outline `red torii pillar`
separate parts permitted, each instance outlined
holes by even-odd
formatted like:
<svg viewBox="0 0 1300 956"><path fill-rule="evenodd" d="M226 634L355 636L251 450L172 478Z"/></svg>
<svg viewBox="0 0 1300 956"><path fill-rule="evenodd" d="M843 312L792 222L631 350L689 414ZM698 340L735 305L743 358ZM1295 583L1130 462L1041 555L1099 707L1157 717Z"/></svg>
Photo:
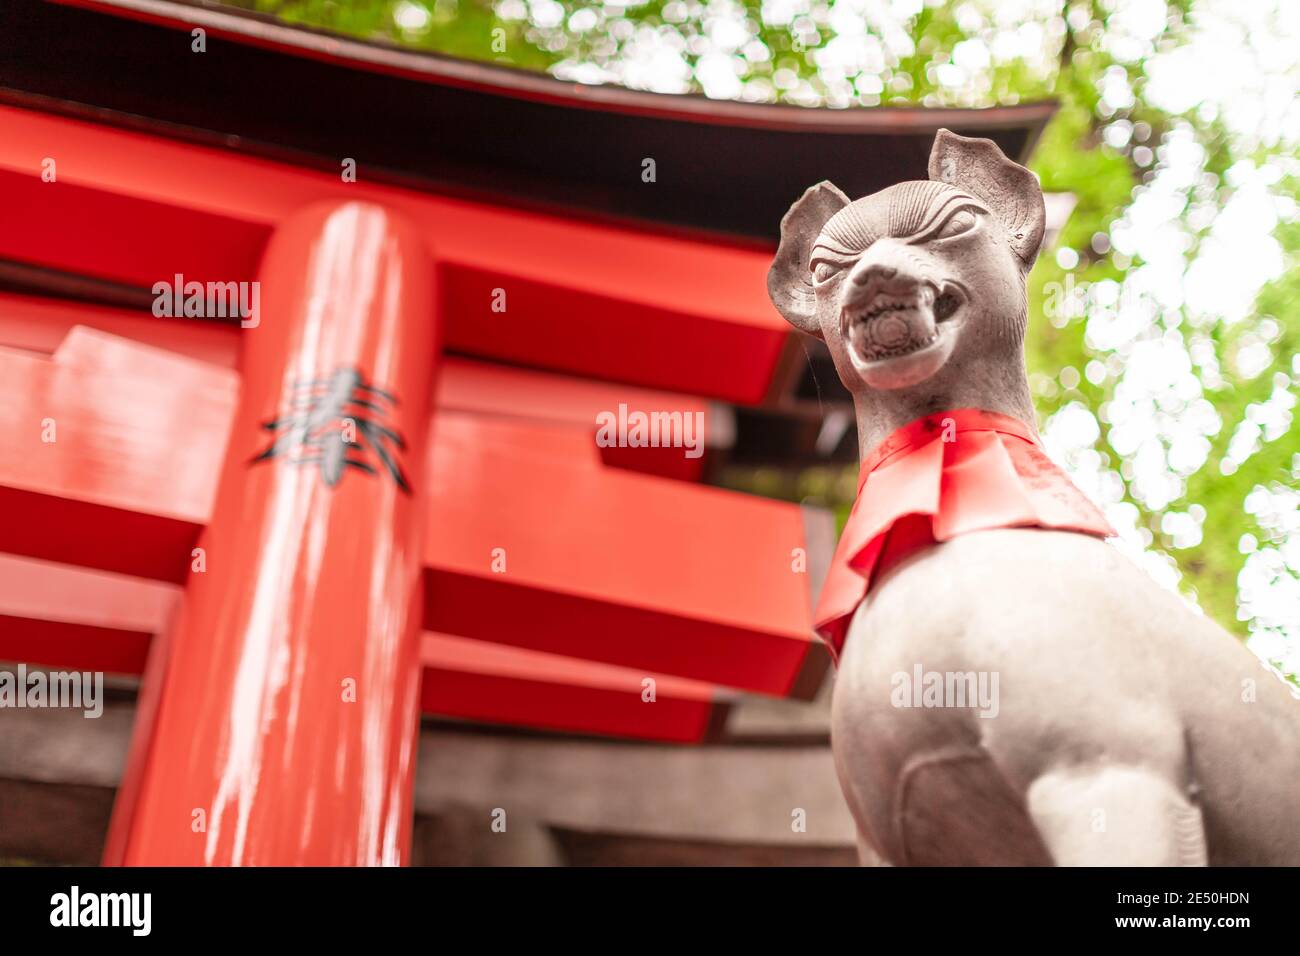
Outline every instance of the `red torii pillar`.
<svg viewBox="0 0 1300 956"><path fill-rule="evenodd" d="M137 725L130 765L114 815L105 862L132 865L368 865L404 863L409 855L418 710L424 448L439 353L431 257L414 227L377 205L352 202L310 206L277 227L261 263L258 324L245 330L242 387L211 520L200 541L205 569L192 571L156 673L157 713Z"/></svg>

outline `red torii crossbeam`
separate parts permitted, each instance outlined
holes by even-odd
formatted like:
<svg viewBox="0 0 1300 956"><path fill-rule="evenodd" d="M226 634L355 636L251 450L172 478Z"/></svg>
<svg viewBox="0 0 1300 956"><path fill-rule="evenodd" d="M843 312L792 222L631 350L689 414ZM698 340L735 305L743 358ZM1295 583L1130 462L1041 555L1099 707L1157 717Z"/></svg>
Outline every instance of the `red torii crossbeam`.
<svg viewBox="0 0 1300 956"><path fill-rule="evenodd" d="M735 693L706 683L500 644L425 631L420 638L421 710L426 716L456 718L546 730L677 743L698 743L720 727ZM0 554L0 659L53 669L70 668L138 678L144 676L151 643L164 633L181 590L173 585Z"/></svg>
<svg viewBox="0 0 1300 956"><path fill-rule="evenodd" d="M424 521L429 529L455 528L455 534L426 534L424 564L431 599L426 604L425 628L771 693L796 693L827 664L822 649L809 633L808 575L790 571L807 548L804 513L796 506L644 475L603 464L592 441L593 426L574 428L485 412L491 405L464 379L459 399L445 394L429 445L450 450L430 461L431 495ZM79 327L71 330L50 357L0 350L0 374L14 389L16 401L0 408L0 503L13 518L0 526L0 551L178 584L186 581L200 532L209 519L234 407L236 374L224 368ZM105 311L63 304L40 307L41 316L65 318L84 310L87 320L110 326ZM0 297L0 331L6 314L31 318L31 300ZM44 443L38 424L47 417L58 423L59 441ZM492 571L491 553L504 547L508 573ZM525 402L540 391L516 378ZM49 344L28 325L26 342ZM678 398L643 396L643 400L678 403ZM726 574L716 566L718 554L727 556Z"/></svg>
<svg viewBox="0 0 1300 956"><path fill-rule="evenodd" d="M253 281L260 253L277 224L308 203L365 200L405 213L438 249L438 313L445 318L445 347L467 354L739 402L758 402L765 396L788 334L765 298L766 252L557 218L359 182L343 184L338 177L0 105L0 194L5 195L7 228L0 232L0 257L146 288L179 274L187 281ZM42 182L40 162L58 142L58 181ZM504 290L504 313L492 309Z"/></svg>

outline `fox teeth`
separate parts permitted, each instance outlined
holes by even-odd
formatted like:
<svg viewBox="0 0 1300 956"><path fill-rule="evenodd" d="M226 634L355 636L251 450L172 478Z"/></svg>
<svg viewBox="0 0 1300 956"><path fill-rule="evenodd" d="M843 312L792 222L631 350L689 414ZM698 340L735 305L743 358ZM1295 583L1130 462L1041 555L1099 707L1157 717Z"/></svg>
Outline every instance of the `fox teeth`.
<svg viewBox="0 0 1300 956"><path fill-rule="evenodd" d="M854 318L860 321L870 321L890 312L916 309L920 307L920 303L912 299L894 299L877 297L869 310L857 314Z"/></svg>
<svg viewBox="0 0 1300 956"><path fill-rule="evenodd" d="M924 341L915 344L911 343L904 346L886 349L882 348L868 348L863 351L867 353L864 357L871 361L903 356L919 350L933 344L938 340L939 336L937 332Z"/></svg>

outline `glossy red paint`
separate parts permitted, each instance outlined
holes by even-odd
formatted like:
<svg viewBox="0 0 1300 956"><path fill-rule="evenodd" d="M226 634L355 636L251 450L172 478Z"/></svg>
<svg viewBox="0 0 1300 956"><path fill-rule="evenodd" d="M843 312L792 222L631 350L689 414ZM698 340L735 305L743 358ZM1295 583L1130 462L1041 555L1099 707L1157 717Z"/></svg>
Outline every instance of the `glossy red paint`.
<svg viewBox="0 0 1300 956"><path fill-rule="evenodd" d="M436 357L430 256L418 232L397 215L366 203L309 207L280 226L262 262L260 320L243 352L244 379L213 512L200 542L207 568L190 573L162 674L162 691L121 860L127 865L369 865L402 863L409 849L414 751L419 683L420 504L426 496L424 458ZM339 369L356 369L397 400L385 403L384 423L408 442L402 463L411 494L379 467L375 475L347 467L333 488L327 484L330 443L319 448L320 463L295 463L305 447L262 461L253 460L278 435L262 426L301 407L306 383L331 381ZM324 419L332 437L341 413L364 421L361 392L349 391L348 401Z"/></svg>
<svg viewBox="0 0 1300 956"><path fill-rule="evenodd" d="M231 370L238 369L242 331L234 325L182 319L146 317L129 310L0 292L0 345L58 357L60 363L81 362L88 368L121 366L141 374L143 358L155 349ZM718 404L689 395L651 390L617 383L578 378L449 356L444 359L434 399L439 409L560 426L581 434L588 446L597 430L597 416L625 405L632 411L677 413L701 418L703 444L709 449L726 445L726 428ZM701 480L707 455L688 459L678 448L634 447L604 447L596 450L602 461L613 467L693 481ZM226 379L233 403L237 379Z"/></svg>
<svg viewBox="0 0 1300 956"><path fill-rule="evenodd" d="M483 414L440 411L432 440L424 561L428 590L424 621L426 629L770 693L789 694L803 669L825 665L824 650L811 634L808 575L791 573L794 549L808 547L799 507L603 466L590 432L558 417L562 391L581 409L588 387L531 390L512 379L519 408L551 408L550 420L505 415L506 406L475 398ZM175 583L184 582L200 532L208 520L235 403L232 371L79 327L68 332L51 356L0 351L0 378L11 383L17 400L0 406L0 504L11 518L0 526L0 551ZM40 423L47 416L58 422L58 442L42 443ZM494 548L504 548L509 573L492 571Z"/></svg>
<svg viewBox="0 0 1300 956"><path fill-rule="evenodd" d="M0 295L0 372L16 399L0 407L0 551L83 567L76 589L29 565L0 589L0 657L144 675L135 732L103 862L110 864L396 864L408 854L417 712L563 731L685 742L700 741L726 706L724 685L789 695L826 657L809 632L809 579L793 572L795 551L807 546L799 508L634 472L699 479L699 464L676 449L597 449L592 419L621 405L710 416L709 397L754 404L768 393L788 332L765 298L766 253L412 192L191 145L0 106L0 193L7 203L0 257L147 290L159 281L262 281L259 324L250 330ZM399 480L372 454L363 469L264 456L306 382L347 382L351 398L370 396L406 441ZM57 143L58 181L43 182L39 162ZM358 392L348 369L399 400ZM72 614L50 606L75 589L84 601ZM123 599L104 572L133 576ZM527 369L467 361L464 356L502 360Z"/></svg>
<svg viewBox="0 0 1300 956"><path fill-rule="evenodd" d="M722 722L731 695L727 691L702 682L427 631L420 640L421 709L424 714L538 729L676 743L697 743ZM146 675L140 686L133 751L142 738L151 739L157 693L161 687L170 621L182 591L173 585L0 554L0 661L22 662L35 666L99 671L130 677ZM127 780L140 775L129 769Z"/></svg>
<svg viewBox="0 0 1300 956"><path fill-rule="evenodd" d="M0 553L0 660L22 662L43 667L68 668L128 675L142 674L152 636L160 631L178 596L177 587L152 581L72 567Z"/></svg>
<svg viewBox="0 0 1300 956"><path fill-rule="evenodd" d="M148 825L140 816L142 790L152 777L165 769L169 753L158 745L160 708L167 689L166 676L170 666L181 609L180 595L176 595L156 629L144 663L130 742L122 776L115 797L101 862L102 866L120 866L125 864L127 853L139 830Z"/></svg>
<svg viewBox="0 0 1300 956"><path fill-rule="evenodd" d="M260 253L277 224L307 204L322 201L368 201L404 213L437 249L440 278L438 313L446 318L445 343L449 350L496 360L744 403L758 403L768 392L789 332L766 298L767 253L440 197L317 172L9 107L0 107L0 185L8 228L0 232L0 257L116 281L145 290L180 273L189 282L253 280ZM42 182L41 158L49 155L57 143L58 181Z"/></svg>
<svg viewBox="0 0 1300 956"><path fill-rule="evenodd" d="M234 372L159 349L135 349L137 357L124 372L119 351L103 355L70 336L53 356L0 348L0 377L12 391L13 400L0 403L0 504L11 519L0 524L0 551L172 583L184 582L199 534L211 513L213 496L232 419L237 378Z"/></svg>
<svg viewBox="0 0 1300 956"><path fill-rule="evenodd" d="M458 466L444 469L434 461L434 497L426 537L427 591L425 626L429 629L781 695L791 694L803 669L825 662L823 646L808 631L809 597L807 574L793 573L796 549L806 548L802 512L794 505L602 467L596 458L556 453L550 441L525 424L444 415L436 422L435 447ZM500 547L506 572L494 571L490 556ZM492 504L478 509L455 506L469 499Z"/></svg>
<svg viewBox="0 0 1300 956"><path fill-rule="evenodd" d="M698 743L722 723L731 695L707 683L427 631L422 638L424 673L421 698L424 712L504 725L675 743Z"/></svg>

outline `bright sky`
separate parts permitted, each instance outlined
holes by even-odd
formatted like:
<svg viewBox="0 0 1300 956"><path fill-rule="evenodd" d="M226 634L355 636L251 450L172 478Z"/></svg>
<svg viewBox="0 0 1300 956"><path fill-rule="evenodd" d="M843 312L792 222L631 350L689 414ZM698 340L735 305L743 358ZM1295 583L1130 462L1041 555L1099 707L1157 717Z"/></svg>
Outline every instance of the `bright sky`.
<svg viewBox="0 0 1300 956"><path fill-rule="evenodd" d="M1089 298L1087 335L1090 346L1125 359L1112 401L1107 405L1111 446L1131 463L1130 489L1134 497L1157 512L1182 494L1184 479L1205 465L1210 439L1225 426L1201 388L1220 379L1207 329L1216 322L1236 323L1249 317L1261 285L1281 275L1285 265L1281 248L1271 234L1279 222L1296 218L1295 203L1273 190L1285 173L1298 174L1300 4L1204 0L1197 5L1192 42L1171 52L1152 54L1148 41L1164 12L1163 0L1126 3L1119 16L1134 36L1120 39L1129 59L1146 59L1147 101L1168 111L1221 118L1233 139L1236 156L1267 150L1265 162L1240 159L1227 174L1234 193L1223 207L1196 199L1205 157L1188 128L1175 131L1158 150L1156 173L1110 232L1115 250L1142 260L1119 287ZM1294 488L1257 486L1242 506L1281 542L1264 546L1251 534L1237 544L1248 557L1239 582L1239 619L1252 621L1251 649L1300 673L1300 494ZM1122 502L1118 475L1103 471L1095 447L1100 431L1090 410L1072 405L1048 422L1045 439L1124 532L1122 546L1166 586L1177 587L1178 572L1169 558L1148 549L1150 534L1135 527L1136 509ZM1267 441L1276 441L1292 430L1299 363L1289 355L1289 374L1276 372L1269 400L1252 406L1232 436L1224 472L1236 470ZM1237 374L1253 378L1271 362L1270 342L1280 331L1275 321L1260 322L1253 343L1237 352ZM1205 510L1194 505L1186 511L1165 511L1162 527L1180 547L1198 544ZM1104 94L1120 107L1132 95L1122 79ZM1193 253L1193 236L1203 226L1209 230Z"/></svg>

